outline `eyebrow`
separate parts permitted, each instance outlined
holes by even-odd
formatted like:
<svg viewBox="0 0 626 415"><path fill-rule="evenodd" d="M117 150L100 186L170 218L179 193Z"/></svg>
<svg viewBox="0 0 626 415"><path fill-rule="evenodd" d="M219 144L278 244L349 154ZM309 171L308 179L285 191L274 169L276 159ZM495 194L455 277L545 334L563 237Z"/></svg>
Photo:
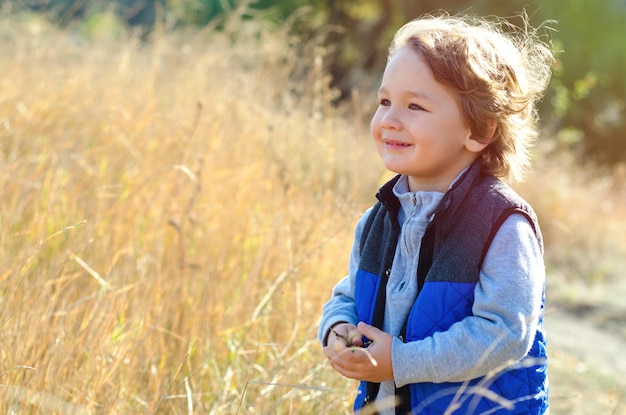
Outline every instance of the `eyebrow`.
<svg viewBox="0 0 626 415"><path fill-rule="evenodd" d="M427 94L421 93L416 91L412 91L408 90L410 91L405 91L405 93L403 94L413 97L426 100L430 102L434 102L434 100ZM388 92L386 88L384 87L380 87L378 91L378 93L386 93Z"/></svg>

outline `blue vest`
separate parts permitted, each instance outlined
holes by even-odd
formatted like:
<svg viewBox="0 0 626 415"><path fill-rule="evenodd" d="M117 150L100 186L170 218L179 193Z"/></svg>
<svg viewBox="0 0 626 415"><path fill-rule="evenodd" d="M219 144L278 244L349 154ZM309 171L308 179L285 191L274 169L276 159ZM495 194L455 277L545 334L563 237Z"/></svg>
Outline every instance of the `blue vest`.
<svg viewBox="0 0 626 415"><path fill-rule="evenodd" d="M418 294L402 329L402 339L407 342L423 339L439 331L445 331L453 324L472 314L475 287L484 258L492 240L503 222L513 213L525 215L533 227L541 249L543 250L541 233L534 213L528 204L503 182L481 171L481 163L477 160L444 196L436 210L434 218L427 228L421 243L417 274ZM544 414L547 410L547 365L542 313L533 345L527 357L501 373L460 383L420 383L407 385L395 391L400 402L396 414L442 415L453 401L458 390L467 391L454 402L460 406L452 413L459 414ZM377 195L378 201L366 222L361 240L361 259L356 279L355 301L359 319L380 328L383 322L387 282L400 232L397 216L400 205L392 190L399 176L382 186ZM354 407L357 412L376 397L380 384L361 382ZM515 403L514 409L501 408L498 402L476 393L479 386Z"/></svg>

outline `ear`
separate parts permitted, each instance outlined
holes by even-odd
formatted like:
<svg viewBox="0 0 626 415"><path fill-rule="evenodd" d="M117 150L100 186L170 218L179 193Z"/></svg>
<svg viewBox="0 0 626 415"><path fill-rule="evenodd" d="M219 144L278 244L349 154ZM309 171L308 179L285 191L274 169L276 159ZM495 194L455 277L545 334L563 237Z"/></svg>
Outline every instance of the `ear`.
<svg viewBox="0 0 626 415"><path fill-rule="evenodd" d="M469 151L473 153L479 153L482 151L488 146L489 142L481 142L476 140L471 137L468 137L465 143L465 148Z"/></svg>
<svg viewBox="0 0 626 415"><path fill-rule="evenodd" d="M480 152L486 148L491 142L496 131L497 125L497 121L490 119L486 121L486 134L482 136L478 136L475 134L471 134L466 141L465 144L466 149L472 152L476 153Z"/></svg>

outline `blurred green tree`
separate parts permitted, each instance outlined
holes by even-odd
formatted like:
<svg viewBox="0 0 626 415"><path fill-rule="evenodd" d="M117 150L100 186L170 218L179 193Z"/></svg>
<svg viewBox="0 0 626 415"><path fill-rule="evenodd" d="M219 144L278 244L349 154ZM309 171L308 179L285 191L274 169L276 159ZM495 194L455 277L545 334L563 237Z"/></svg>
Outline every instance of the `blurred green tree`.
<svg viewBox="0 0 626 415"><path fill-rule="evenodd" d="M590 157L599 162L612 164L626 161L626 0L599 0L592 2L584 0L569 0L566 7L557 1L543 2L542 15L558 19L558 31L553 35L558 64L555 68L550 94L544 102L543 113L549 113L555 130L562 132L557 135L566 144L577 149L581 157Z"/></svg>

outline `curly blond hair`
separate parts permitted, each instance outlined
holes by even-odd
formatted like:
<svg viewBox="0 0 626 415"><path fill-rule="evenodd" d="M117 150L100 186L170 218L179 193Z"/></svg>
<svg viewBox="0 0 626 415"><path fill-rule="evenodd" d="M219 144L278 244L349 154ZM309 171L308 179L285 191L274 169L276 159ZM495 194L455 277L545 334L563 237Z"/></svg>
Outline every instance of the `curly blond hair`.
<svg viewBox="0 0 626 415"><path fill-rule="evenodd" d="M524 27L516 27L502 19L495 18L491 20L474 16L464 15L451 16L442 13L425 15L408 23L397 31L389 49L389 60L400 48L409 47L419 53L432 71L436 80L456 93L460 107L472 132L472 138L480 142L489 144L481 154L484 169L495 176L514 181L521 181L530 167L529 151L538 134L536 104L545 91L551 75L551 67L554 59L549 45L539 38L537 30L529 26L526 15L521 15Z"/></svg>

